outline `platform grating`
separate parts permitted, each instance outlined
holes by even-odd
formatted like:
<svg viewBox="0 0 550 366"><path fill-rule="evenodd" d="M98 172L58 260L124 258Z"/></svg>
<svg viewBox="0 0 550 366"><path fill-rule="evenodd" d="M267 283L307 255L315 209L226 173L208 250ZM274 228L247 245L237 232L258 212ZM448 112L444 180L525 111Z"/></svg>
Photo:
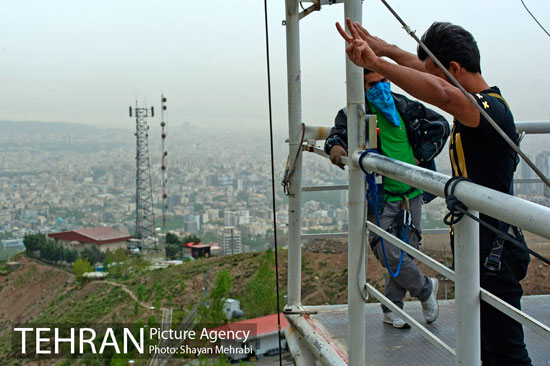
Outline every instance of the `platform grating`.
<svg viewBox="0 0 550 366"><path fill-rule="evenodd" d="M365 348L366 360L366 365L373 366L398 365L409 366L454 365L454 359L444 352L437 349L430 343L417 331L413 329L396 329L382 322L382 313L379 304L367 304L367 314L366 319L367 335ZM333 348L338 348L347 355L347 305L334 305L332 306L306 306L307 310L318 312L309 316L309 320L324 333L324 338L329 339ZM431 331L452 347L455 348L455 305L454 300L440 300L440 315L437 321L425 326ZM550 346L547 341L537 334L525 328L525 339L533 365L550 365ZM523 296L522 305L524 311L546 325L550 327L550 295ZM422 317L420 302L405 302L405 310L421 323L425 324Z"/></svg>

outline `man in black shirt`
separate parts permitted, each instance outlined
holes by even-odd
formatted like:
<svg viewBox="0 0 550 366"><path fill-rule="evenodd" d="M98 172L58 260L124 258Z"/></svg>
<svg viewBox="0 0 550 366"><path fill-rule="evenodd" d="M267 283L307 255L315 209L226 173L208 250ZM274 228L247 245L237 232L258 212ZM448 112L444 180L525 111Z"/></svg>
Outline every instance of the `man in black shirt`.
<svg viewBox="0 0 550 366"><path fill-rule="evenodd" d="M481 75L479 50L473 36L461 27L447 23L434 22L421 39L455 79L471 94L467 97L456 87L449 82L445 73L436 66L431 58L419 47L417 56L371 35L358 23L351 23L348 18L347 23L352 35L348 35L337 22L338 31L348 43L347 53L351 61L359 66L377 72L416 98L439 107L455 117L449 149L454 176L466 177L478 184L506 193L510 191L515 163L515 153L499 135L471 102L473 100L487 112L511 139L515 140L515 126L512 114L498 87L489 87ZM523 328L520 324L482 301L481 306L481 358L484 365L532 365L523 338ZM480 285L519 310L522 291L517 272L513 270L519 260L509 255L505 260L503 255L503 266L496 276L489 276L481 262ZM487 229L480 227L480 258L483 262L491 250L495 235ZM481 219L488 222L498 228L498 220L480 214ZM387 62L383 57L393 59L396 63Z"/></svg>

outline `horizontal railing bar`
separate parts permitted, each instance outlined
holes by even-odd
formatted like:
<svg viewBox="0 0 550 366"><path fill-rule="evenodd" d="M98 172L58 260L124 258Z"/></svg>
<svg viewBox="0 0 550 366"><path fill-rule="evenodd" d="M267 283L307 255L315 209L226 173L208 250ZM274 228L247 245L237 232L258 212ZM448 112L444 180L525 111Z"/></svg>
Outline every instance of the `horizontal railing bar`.
<svg viewBox="0 0 550 366"><path fill-rule="evenodd" d="M348 232L339 232L337 233L322 233L306 234L302 234L301 237L302 240L308 239L312 239L335 238L348 238ZM447 234L449 233L449 229L426 229L422 231L423 236L424 235Z"/></svg>
<svg viewBox="0 0 550 366"><path fill-rule="evenodd" d="M326 158L329 158L329 155L325 153L325 151L324 150L319 148L315 146L314 147L310 147L311 150L308 150L308 151L316 154Z"/></svg>
<svg viewBox="0 0 550 366"><path fill-rule="evenodd" d="M484 301L498 310L502 312L525 326L534 332L540 335L546 339L546 340L550 341L550 328L535 319L527 314L519 310L507 303L502 300L493 294L484 289L481 289L480 298Z"/></svg>
<svg viewBox="0 0 550 366"><path fill-rule="evenodd" d="M517 184L518 183L543 183L543 181L539 178L514 178L513 183Z"/></svg>
<svg viewBox="0 0 550 366"><path fill-rule="evenodd" d="M546 121L515 121L516 129L520 132L526 132L526 134L545 134L550 133L550 121L544 120Z"/></svg>
<svg viewBox="0 0 550 366"><path fill-rule="evenodd" d="M325 140L328 136L330 132L331 128L332 127L326 126L305 125L304 138L305 141L318 140Z"/></svg>
<svg viewBox="0 0 550 366"><path fill-rule="evenodd" d="M550 208L531 202L467 181L463 181L457 184L454 195L471 210L475 210L518 227L545 238L550 238ZM445 184L451 177L440 173L425 169L377 154L369 153L363 160L363 165L366 170L370 170L399 181L419 188L442 197ZM352 156L353 163L358 164L362 151L356 151Z"/></svg>
<svg viewBox="0 0 550 366"><path fill-rule="evenodd" d="M342 232L340 233L324 233L306 234L302 234L301 237L302 240L311 239L315 239L336 238L345 238L349 237L347 232Z"/></svg>
<svg viewBox="0 0 550 366"><path fill-rule="evenodd" d="M526 132L526 134L546 134L550 133L550 121L543 120L541 121L515 121L516 129L521 132ZM329 136L332 126L305 125L305 131L304 140L325 140Z"/></svg>
<svg viewBox="0 0 550 366"><path fill-rule="evenodd" d="M370 284L366 283L367 291L393 312L398 315L402 318L410 325L419 331L422 335L426 339L435 346L441 350L445 351L454 358L456 355L455 350L448 345L423 326L403 310L397 306L390 300L377 290Z"/></svg>
<svg viewBox="0 0 550 366"><path fill-rule="evenodd" d="M455 274L452 270L433 259L419 250L415 248L382 229L369 221L367 223L367 228L392 244L403 250L418 260L436 271L446 277L455 282Z"/></svg>
<svg viewBox="0 0 550 366"><path fill-rule="evenodd" d="M336 185L316 186L303 186L302 189L303 192L316 191L324 191L343 190L347 190L349 185L345 184L343 185Z"/></svg>

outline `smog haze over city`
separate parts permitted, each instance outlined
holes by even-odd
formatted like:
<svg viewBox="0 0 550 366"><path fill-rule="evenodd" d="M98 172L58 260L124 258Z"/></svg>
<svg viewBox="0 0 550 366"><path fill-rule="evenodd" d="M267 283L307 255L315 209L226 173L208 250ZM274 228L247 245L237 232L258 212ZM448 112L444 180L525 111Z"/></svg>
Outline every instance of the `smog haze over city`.
<svg viewBox="0 0 550 366"><path fill-rule="evenodd" d="M0 119L0 197L2 204L0 228L9 237L19 237L29 232L107 225L132 233L135 220L135 119L128 116L128 106L156 106L156 116L149 119L149 145L156 225L160 226L161 200L160 95L167 95L166 121L168 161L168 229L197 232L215 242L215 234L223 225L241 223L252 250L263 248L256 239L266 240L272 224L265 36L263 2L246 0L237 4L219 1L201 2L105 2L39 1L1 2L3 20L0 64L3 68ZM546 90L550 77L544 67L550 56L549 40L517 1L495 4L466 1L451 11L445 2L392 1L393 6L419 35L435 20L449 20L473 32L481 48L483 77L492 85L498 84L518 120L547 120L550 108ZM326 6L301 21L301 45L303 121L308 124L331 126L338 110L345 105L345 64L344 43L334 28L335 21L343 21L343 5ZM287 157L287 93L284 1L268 1L278 220L284 231L288 214L286 201L280 185ZM341 230L347 222L346 196L339 194L308 194L304 194L304 230L323 231ZM363 22L371 32L414 53L416 46L380 2L366 1L363 5ZM304 185L344 183L347 175L324 159L305 154ZM529 2L542 24L550 24L550 4L539 0ZM441 202L430 205L424 219L433 227L442 227L439 217L445 208ZM543 140L528 136L522 145L533 159L546 148ZM439 171L450 174L448 158L445 152L437 158ZM524 194L543 195L535 189Z"/></svg>
<svg viewBox="0 0 550 366"><path fill-rule="evenodd" d="M209 328L242 322L264 332L254 339L254 365L265 366L269 355L281 349L284 330L277 318L292 295L290 282L298 283L299 302L309 305L346 304L359 282L361 271L346 265L356 260L346 239L329 238L294 241L288 250L289 224L299 222L292 214L281 181L293 168L288 155L288 114L286 56L285 0L267 0L274 147L271 152L265 29L263 1L140 1L0 0L0 67L0 234L0 364L9 366L42 363L42 358L21 358L13 334L14 327L98 324L124 324L143 329ZM517 121L549 121L550 104L548 100L550 41L518 1L466 1L390 0L392 6L419 36L435 21L451 21L471 31L481 48L483 77L489 84L499 86ZM302 120L308 126L332 126L339 110L346 105L345 44L333 24L344 21L343 4L334 4L312 13L300 21ZM348 229L348 205L348 189L304 190L301 194L301 234L347 233ZM446 266L454 263L443 218L448 212L444 199L437 198L422 207L421 229L444 229L423 232L422 251ZM301 180L302 186L347 185L349 173L311 151L324 148L324 140L306 141ZM363 23L370 32L413 53L417 46L379 0L363 0ZM136 352L126 354L86 355L47 359L44 363L69 364L162 364L173 356L149 351L149 356ZM529 178L513 186L517 197L550 207L550 189L535 181L533 171L522 160L514 178ZM550 173L550 148L545 135L528 135L520 147L548 177ZM536 262L524 284L525 295L550 294L548 267ZM367 278L381 292L388 275L367 245L360 252L370 257ZM550 1L527 0L531 10L546 27L550 27ZM441 278L440 299L454 299L454 284L422 264L425 276ZM451 175L448 147L435 158L439 173ZM530 248L545 248L548 257L548 239L526 232ZM147 112L147 128L140 128L136 108ZM162 111L161 96L166 96L166 111ZM36 350L42 342L37 327ZM174 356L188 360L189 353ZM158 347L172 343L158 340Z"/></svg>
<svg viewBox="0 0 550 366"><path fill-rule="evenodd" d="M86 3L63 0L49 1L2 1L0 7L3 17L0 29L4 36L0 46L2 77L0 120L62 122L131 129L135 127L127 112L128 105L158 105L161 92L169 98L167 117L172 127L190 123L210 128L253 129L267 135L268 117L265 34L263 1L246 0L235 3L219 1L98 1ZM548 119L549 104L546 91L550 76L545 70L546 61L550 58L550 40L531 18L519 1L492 2L464 1L451 9L445 1L400 1L389 2L416 33L421 35L433 21L449 21L463 26L475 36L481 49L483 74L489 85L498 85L512 108L517 120L535 120ZM301 53L303 120L310 124L330 125L338 109L345 105L345 66L344 43L335 30L334 23L343 20L343 5L336 3L310 15L301 21ZM286 55L284 17L284 1L268 1L274 128L284 132L287 128ZM380 1L369 0L363 3L363 23L372 33L413 53L416 45ZM543 25L550 26L550 2L542 0L530 0L527 4Z"/></svg>

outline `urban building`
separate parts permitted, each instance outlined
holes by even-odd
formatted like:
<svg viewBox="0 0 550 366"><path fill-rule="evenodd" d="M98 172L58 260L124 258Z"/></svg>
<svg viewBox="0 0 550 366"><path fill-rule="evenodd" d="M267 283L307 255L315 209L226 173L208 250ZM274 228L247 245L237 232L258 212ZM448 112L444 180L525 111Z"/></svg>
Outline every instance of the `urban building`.
<svg viewBox="0 0 550 366"><path fill-rule="evenodd" d="M226 325L212 329L211 331L232 331L236 334L241 334L236 331L251 331L250 335L244 343L244 339L228 337L228 339L221 339L222 348L234 351L225 355L233 361L244 359L251 355L260 356L276 354L279 350L278 314L273 314L267 316L230 323ZM285 331L288 326L288 322L283 313L279 314L281 325L281 349L287 349L286 340L284 337ZM240 351L241 348L249 350L250 354Z"/></svg>
<svg viewBox="0 0 550 366"><path fill-rule="evenodd" d="M194 258L204 257L208 257L210 256L211 248L211 244L204 244L200 242L194 243L195 242L190 242L183 245L183 250L184 256L190 256Z"/></svg>
<svg viewBox="0 0 550 366"><path fill-rule="evenodd" d="M237 226L246 225L250 223L250 215L249 210L234 211L226 210L224 212L224 225L227 226Z"/></svg>
<svg viewBox="0 0 550 366"><path fill-rule="evenodd" d="M19 239L7 239L0 241L2 242L2 246L4 250L11 248L13 248L24 247L24 243L22 238L17 238Z"/></svg>
<svg viewBox="0 0 550 366"><path fill-rule="evenodd" d="M58 244L68 249L83 250L94 246L102 252L110 251L114 251L118 249L127 249L127 243L132 237L131 235L121 232L109 227L95 227L91 228L88 228L63 232L51 233L47 236L55 239Z"/></svg>
<svg viewBox="0 0 550 366"><path fill-rule="evenodd" d="M232 226L226 226L219 232L218 237L218 242L221 249L221 255L228 255L242 253L241 238L241 234L239 230Z"/></svg>

